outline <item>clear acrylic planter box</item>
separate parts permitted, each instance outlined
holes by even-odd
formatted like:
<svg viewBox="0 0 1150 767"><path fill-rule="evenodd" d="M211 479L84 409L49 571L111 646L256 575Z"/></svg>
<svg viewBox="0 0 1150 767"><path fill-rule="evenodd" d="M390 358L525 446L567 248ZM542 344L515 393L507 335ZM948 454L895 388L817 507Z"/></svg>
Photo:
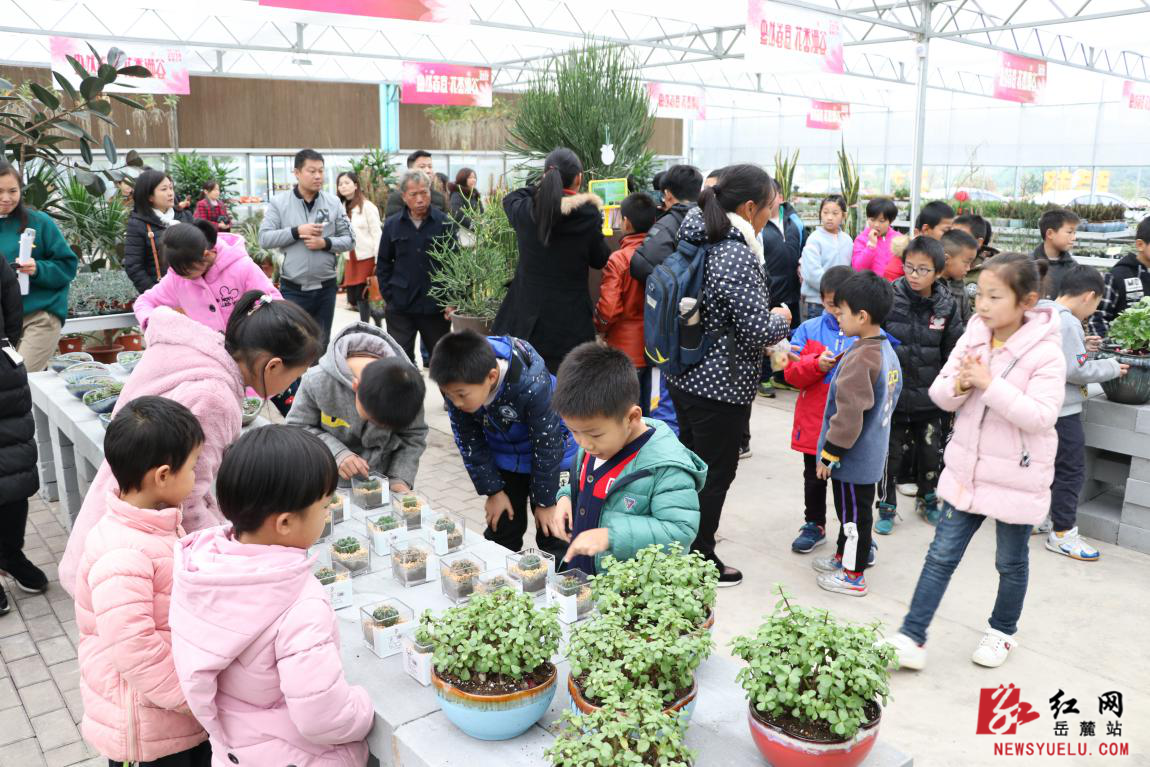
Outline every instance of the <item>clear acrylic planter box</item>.
<svg viewBox="0 0 1150 767"><path fill-rule="evenodd" d="M467 601L474 592L480 575L486 567L485 561L474 555L467 552L440 557L440 577L442 592L451 601L456 604Z"/></svg>
<svg viewBox="0 0 1150 767"><path fill-rule="evenodd" d="M349 517L348 508L349 501L344 492L337 490L331 497L325 511L326 516L324 529L321 535L321 539L327 539L331 537L335 527L343 522Z"/></svg>
<svg viewBox="0 0 1150 767"><path fill-rule="evenodd" d="M511 578L504 567L483 572L479 576L475 586L475 594L489 594L504 588L510 589L516 592L522 591L519 581Z"/></svg>
<svg viewBox="0 0 1150 767"><path fill-rule="evenodd" d="M564 622L570 624L581 620L591 612L594 603L588 575L577 568L571 568L559 573L552 573L547 589L547 605L560 607L558 618Z"/></svg>
<svg viewBox="0 0 1150 767"><path fill-rule="evenodd" d="M361 608L360 617L364 640L370 649L380 658L398 654L402 648L402 636L414 630L412 609L400 600L390 598Z"/></svg>
<svg viewBox="0 0 1150 767"><path fill-rule="evenodd" d="M373 472L367 478L355 477L351 480L352 484L350 505L366 518L389 503L390 499L389 483L387 478Z"/></svg>
<svg viewBox="0 0 1150 767"><path fill-rule="evenodd" d="M332 539L328 546L332 563L343 565L354 578L371 572L372 568L370 545L365 538L353 535L342 535Z"/></svg>
<svg viewBox="0 0 1150 767"><path fill-rule="evenodd" d="M354 592L350 572L342 565L336 562L326 566L318 563L313 570L313 574L324 588L332 607L337 610L352 606L354 602Z"/></svg>
<svg viewBox="0 0 1150 767"><path fill-rule="evenodd" d="M415 632L411 632L404 635L402 639L403 665L407 674L424 686L429 686L431 682L431 676L433 653L433 646L419 644L415 639Z"/></svg>
<svg viewBox="0 0 1150 767"><path fill-rule="evenodd" d="M408 530L401 517L390 506L381 509L377 509L366 518L365 525L371 542L373 553L377 556L388 556L395 542L408 536Z"/></svg>
<svg viewBox="0 0 1150 767"><path fill-rule="evenodd" d="M522 592L531 595L537 595L545 591L549 578L555 571L555 561L552 555L535 548L526 548L519 552L507 555L507 571L510 577L520 582Z"/></svg>
<svg viewBox="0 0 1150 767"><path fill-rule="evenodd" d="M434 576L433 563L433 556L430 546L423 541L410 538L406 540L397 541L391 550L391 559L393 575L400 584L406 587L418 585L432 580Z"/></svg>
<svg viewBox="0 0 1150 767"><path fill-rule="evenodd" d="M436 555L442 556L459 551L464 547L466 526L465 518L460 514L452 512L442 511L438 512L425 512L421 521L423 527Z"/></svg>
<svg viewBox="0 0 1150 767"><path fill-rule="evenodd" d="M420 529L422 522L422 516L431 512L431 506L423 497L413 492L394 494L391 499L393 507L402 517L406 523L409 530L415 530Z"/></svg>

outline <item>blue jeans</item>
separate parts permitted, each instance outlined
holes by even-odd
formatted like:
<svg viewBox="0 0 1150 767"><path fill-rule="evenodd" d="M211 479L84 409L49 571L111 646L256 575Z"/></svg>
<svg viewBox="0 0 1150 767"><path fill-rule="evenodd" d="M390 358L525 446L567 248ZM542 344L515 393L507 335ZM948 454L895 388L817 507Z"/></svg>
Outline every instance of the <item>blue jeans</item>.
<svg viewBox="0 0 1150 767"><path fill-rule="evenodd" d="M321 288L314 290L299 290L297 286L287 286L282 279L280 291L284 299L299 306L315 319L321 330L321 355L326 348L330 337L337 295L337 284L335 278L325 282Z"/></svg>
<svg viewBox="0 0 1150 767"><path fill-rule="evenodd" d="M824 307L821 303L817 303L804 301L803 306L803 316L802 318L804 321L812 318L821 316L825 311Z"/></svg>
<svg viewBox="0 0 1150 767"><path fill-rule="evenodd" d="M926 642L927 631L956 567L961 560L971 539L986 518L981 515L960 511L944 501L941 505L942 515L931 543L908 611L900 631L921 645ZM990 627L1008 635L1016 633L1018 620L1021 614L1028 583L1030 525L1012 524L996 521L997 542L995 563L999 576L998 592L989 622Z"/></svg>

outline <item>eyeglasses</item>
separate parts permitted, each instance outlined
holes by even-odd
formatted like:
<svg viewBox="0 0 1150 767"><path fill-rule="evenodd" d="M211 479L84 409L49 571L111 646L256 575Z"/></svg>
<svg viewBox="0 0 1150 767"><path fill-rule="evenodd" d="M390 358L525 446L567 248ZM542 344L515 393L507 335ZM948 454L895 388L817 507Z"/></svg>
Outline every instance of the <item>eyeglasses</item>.
<svg viewBox="0 0 1150 767"><path fill-rule="evenodd" d="M917 276L924 277L934 272L935 268L923 266L915 267L905 263L903 269L905 275L910 276Z"/></svg>

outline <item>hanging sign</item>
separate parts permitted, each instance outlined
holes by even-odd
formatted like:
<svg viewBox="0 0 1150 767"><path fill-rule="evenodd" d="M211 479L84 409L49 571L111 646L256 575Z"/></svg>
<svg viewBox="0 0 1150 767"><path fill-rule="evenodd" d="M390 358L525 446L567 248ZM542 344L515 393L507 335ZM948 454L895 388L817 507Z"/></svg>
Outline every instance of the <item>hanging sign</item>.
<svg viewBox="0 0 1150 767"><path fill-rule="evenodd" d="M1150 111L1150 86L1143 84L1137 84L1132 81L1125 81L1123 85L1123 100L1129 110L1142 111Z"/></svg>
<svg viewBox="0 0 1150 767"><path fill-rule="evenodd" d="M258 0L261 6L320 12L427 22L448 22L467 23L469 7L467 0Z"/></svg>
<svg viewBox="0 0 1150 767"><path fill-rule="evenodd" d="M116 83L105 87L105 92L186 95L190 93L189 75L186 64L186 51L183 47L162 45L119 44L114 45L125 53L124 57L116 64L118 68L130 66L144 66L154 75L149 78L118 76ZM95 73L100 64L86 40L68 37L52 36L50 42L51 69L66 78L74 87L79 88L81 79L67 60L68 55L74 58L89 72ZM107 43L92 43L98 52L106 54Z"/></svg>
<svg viewBox="0 0 1150 767"><path fill-rule="evenodd" d="M995 80L994 98L1021 103L1036 103L1046 85L1047 73L1047 62L1009 53L1002 53L1001 66Z"/></svg>
<svg viewBox="0 0 1150 767"><path fill-rule="evenodd" d="M850 114L850 105L847 103L811 100L806 120L806 127L813 129L838 131L842 129Z"/></svg>
<svg viewBox="0 0 1150 767"><path fill-rule="evenodd" d="M401 104L415 104L492 107L492 81L490 68L436 63L404 62L401 95Z"/></svg>
<svg viewBox="0 0 1150 767"><path fill-rule="evenodd" d="M659 117L691 119L706 119L705 90L701 87L660 82L648 82L648 89L651 108Z"/></svg>
<svg viewBox="0 0 1150 767"><path fill-rule="evenodd" d="M840 74L844 73L843 44L840 24L837 19L816 13L780 5L769 0L749 0L745 37L747 45L745 59L753 71L786 72L813 71Z"/></svg>

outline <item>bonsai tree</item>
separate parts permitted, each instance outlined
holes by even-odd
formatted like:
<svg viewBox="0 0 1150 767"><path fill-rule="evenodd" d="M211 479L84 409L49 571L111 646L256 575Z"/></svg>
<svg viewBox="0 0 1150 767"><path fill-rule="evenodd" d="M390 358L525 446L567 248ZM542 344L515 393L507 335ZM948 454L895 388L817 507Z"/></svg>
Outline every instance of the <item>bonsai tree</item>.
<svg viewBox="0 0 1150 767"><path fill-rule="evenodd" d="M1135 355L1144 355L1150 353L1150 295L1121 312L1110 325L1108 338L1118 350L1124 353Z"/></svg>
<svg viewBox="0 0 1150 767"><path fill-rule="evenodd" d="M784 729L800 727L798 734L823 742L843 740L852 737L862 725L875 719L880 714L879 701L885 704L889 696L889 668L897 661L893 647L880 643L879 623L868 625L841 623L825 611L794 605L779 585L777 592L780 597L772 613L753 635L735 637L731 642L732 654L749 664L736 675L757 717Z"/></svg>
<svg viewBox="0 0 1150 767"><path fill-rule="evenodd" d="M632 559L620 561L608 555L602 559L602 573L593 579L593 590L601 612L620 614L630 627L642 622L655 623L682 618L687 631L704 623L714 606L718 580L718 569L698 552L684 553L681 544L675 543L666 548L656 545L644 548Z"/></svg>
<svg viewBox="0 0 1150 767"><path fill-rule="evenodd" d="M659 696L651 690L635 690L624 699L613 700L611 704L583 716L567 709L560 719L562 727L552 745L543 753L553 767L610 767L656 765L663 767L690 767L695 754L684 746L685 730L663 710Z"/></svg>

